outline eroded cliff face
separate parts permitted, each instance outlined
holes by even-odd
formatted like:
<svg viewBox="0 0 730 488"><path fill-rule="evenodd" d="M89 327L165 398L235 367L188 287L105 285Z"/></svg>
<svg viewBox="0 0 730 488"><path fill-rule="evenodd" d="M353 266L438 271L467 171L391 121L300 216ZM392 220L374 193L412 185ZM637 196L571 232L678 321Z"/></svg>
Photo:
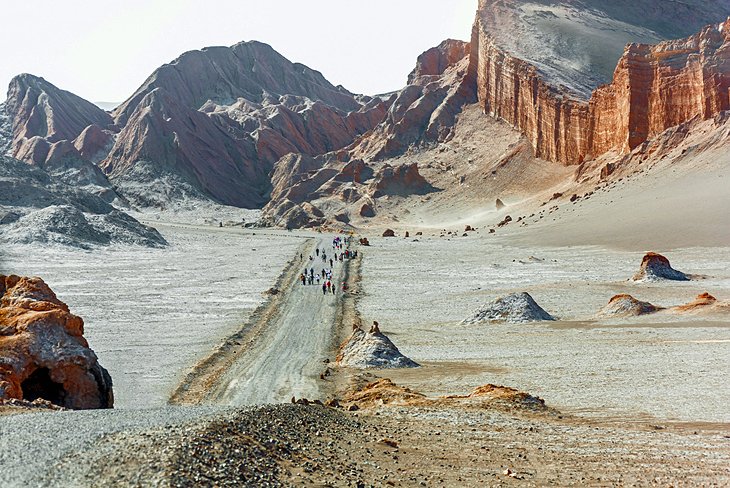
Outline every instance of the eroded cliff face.
<svg viewBox="0 0 730 488"><path fill-rule="evenodd" d="M730 21L704 28L700 33L686 39L663 42L655 45L629 44L616 68L612 82L595 90L589 100L578 99L572 92L548 84L539 69L505 51L487 29L483 11L479 11L473 30L470 69L476 81L479 102L487 114L504 120L525 134L532 144L536 156L568 165L578 164L611 151L626 153L667 129L697 117L707 119L730 107L728 92L730 88Z"/></svg>

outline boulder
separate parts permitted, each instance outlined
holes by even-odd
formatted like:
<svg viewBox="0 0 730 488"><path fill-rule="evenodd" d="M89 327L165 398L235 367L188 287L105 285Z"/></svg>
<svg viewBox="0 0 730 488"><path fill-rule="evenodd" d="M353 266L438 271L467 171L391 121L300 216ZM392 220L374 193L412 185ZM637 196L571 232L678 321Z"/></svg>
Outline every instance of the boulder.
<svg viewBox="0 0 730 488"><path fill-rule="evenodd" d="M338 365L364 369L377 368L412 368L420 366L402 354L389 338L380 331L378 322L374 322L370 330L366 332L357 326L354 327L352 335L341 347L337 359Z"/></svg>
<svg viewBox="0 0 730 488"><path fill-rule="evenodd" d="M39 278L32 278L0 275L0 359L0 400L14 399L32 401L40 398L62 407L73 409L113 408L113 394L111 377L101 365L83 336L84 324L81 318L70 313L68 306L59 300L50 288Z"/></svg>
<svg viewBox="0 0 730 488"><path fill-rule="evenodd" d="M608 304L599 311L598 316L606 317L613 316L639 316L653 313L662 309L648 302L640 301L628 294L620 294L611 298Z"/></svg>
<svg viewBox="0 0 730 488"><path fill-rule="evenodd" d="M393 230L389 229L388 229L383 232L382 237L395 237L395 233Z"/></svg>
<svg viewBox="0 0 730 488"><path fill-rule="evenodd" d="M360 245L365 246L367 246L366 247L370 245L368 239L366 238L360 238L359 241Z"/></svg>
<svg viewBox="0 0 730 488"><path fill-rule="evenodd" d="M506 207L506 206L502 200L498 198L497 199L495 205L497 210L500 210Z"/></svg>
<svg viewBox="0 0 730 488"><path fill-rule="evenodd" d="M368 218L372 218L376 215L375 211L373 207L370 203L364 203L361 207L359 212L360 216Z"/></svg>
<svg viewBox="0 0 730 488"><path fill-rule="evenodd" d="M668 259L662 255L653 252L649 252L644 256L639 270L632 279L635 281L655 281L662 280L685 281L689 281L690 277L686 274L672 268Z"/></svg>
<svg viewBox="0 0 730 488"><path fill-rule="evenodd" d="M551 321L556 320L551 315L538 305L527 292L511 294L488 303L472 314L472 316L464 320L462 324L473 324L497 322L514 323L523 323L539 321Z"/></svg>

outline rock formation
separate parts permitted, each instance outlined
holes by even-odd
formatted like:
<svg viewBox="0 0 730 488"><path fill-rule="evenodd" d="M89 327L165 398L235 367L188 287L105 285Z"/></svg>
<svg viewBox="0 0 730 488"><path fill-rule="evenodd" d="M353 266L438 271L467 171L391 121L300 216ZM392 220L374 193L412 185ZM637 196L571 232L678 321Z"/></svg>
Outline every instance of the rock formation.
<svg viewBox="0 0 730 488"><path fill-rule="evenodd" d="M0 242L9 244L54 243L84 248L96 245L119 244L132 244L150 247L162 247L167 244L164 238L154 229L145 225L109 204L104 198L77 186L67 184L38 167L0 156Z"/></svg>
<svg viewBox="0 0 730 488"><path fill-rule="evenodd" d="M367 333L358 327L354 327L352 335L341 347L337 359L337 365L365 369L376 368L380 369L393 368L408 368L419 367L417 363L401 354L397 347L379 329L378 323L376 321Z"/></svg>
<svg viewBox="0 0 730 488"><path fill-rule="evenodd" d="M668 259L661 255L653 252L649 252L644 256L639 271L631 278L635 281L653 281L662 280L685 281L691 280L689 276L672 268Z"/></svg>
<svg viewBox="0 0 730 488"><path fill-rule="evenodd" d="M70 313L67 305L60 301L41 279L0 275L0 355L3 359L0 369L0 399L20 399L31 401L41 398L59 406L75 409L113 408L112 381L107 371L99 364L96 356L83 336L84 324L82 319Z"/></svg>
<svg viewBox="0 0 730 488"><path fill-rule="evenodd" d="M488 114L506 121L525 134L532 144L537 157L568 164L578 164L611 151L625 153L667 129L697 117L707 119L730 107L728 90L730 86L730 29L730 21L705 27L700 33L682 40L662 42L655 45L633 43L628 45L618 63L611 83L595 90L589 101L582 98L568 86L551 83L544 69L521 59L502 46L501 41L489 31L495 24L489 16L496 1L482 0L473 30L470 69L476 79L479 103ZM730 5L724 2L726 11L730 15Z"/></svg>
<svg viewBox="0 0 730 488"><path fill-rule="evenodd" d="M706 292L697 296L695 300L686 304L671 308L670 310L675 313L700 314L726 314L730 313L730 301L720 301L710 294Z"/></svg>
<svg viewBox="0 0 730 488"><path fill-rule="evenodd" d="M527 292L511 294L488 303L479 309L470 317L464 320L462 324L475 324L496 322L515 323L525 323L539 321L552 321L556 319L539 306Z"/></svg>
<svg viewBox="0 0 730 488"><path fill-rule="evenodd" d="M402 154L413 145L448 141L453 135L453 128L457 117L464 105L476 101L474 81L468 75L470 45L464 41L446 40L436 47L425 52L418 58L416 66L409 76L407 87L395 94L390 101L390 107L383 121L371 132L365 135L350 148L352 157L367 160L379 160Z"/></svg>
<svg viewBox="0 0 730 488"><path fill-rule="evenodd" d="M598 316L603 317L624 317L645 315L650 314L662 309L648 302L640 301L628 294L620 294L611 298L608 304L599 311Z"/></svg>

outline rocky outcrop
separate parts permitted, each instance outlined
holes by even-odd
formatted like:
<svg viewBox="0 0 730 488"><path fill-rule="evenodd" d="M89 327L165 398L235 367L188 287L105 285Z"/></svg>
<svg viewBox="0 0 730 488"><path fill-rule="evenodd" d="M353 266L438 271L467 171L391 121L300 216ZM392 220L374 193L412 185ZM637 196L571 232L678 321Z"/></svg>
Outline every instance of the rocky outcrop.
<svg viewBox="0 0 730 488"><path fill-rule="evenodd" d="M507 49L490 32L491 21L488 16L494 0L482 0L473 30L470 69L476 80L479 103L488 114L504 120L525 134L530 141L537 157L568 164L578 164L611 151L626 153L665 130L696 117L707 119L730 107L728 91L730 87L730 22L706 27L698 34L682 40L662 42L655 45L629 44L618 63L611 83L595 90L590 100L582 99L570 87L550 83L543 69L518 57Z"/></svg>
<svg viewBox="0 0 730 488"><path fill-rule="evenodd" d="M470 46L466 42L453 40L446 40L438 46L427 51L418 58L417 65L408 78L408 85L393 96L389 102L390 107L383 121L372 131L356 142L350 149L352 157L367 160L380 160L402 154L412 146L422 144L448 141L453 135L453 130L456 119L464 105L476 101L475 86L468 73Z"/></svg>
<svg viewBox="0 0 730 488"><path fill-rule="evenodd" d="M378 323L376 321L367 333L355 325L351 336L341 347L337 359L337 365L365 369L376 368L380 369L399 368L408 368L419 367L417 363L403 355L387 336L380 331Z"/></svg>
<svg viewBox="0 0 730 488"><path fill-rule="evenodd" d="M13 78L9 86L5 108L6 112L11 118L13 140L11 153L17 157L26 142L36 137L41 139L49 145L63 141L74 141L91 123L102 128L107 128L113 124L111 116L93 104L69 92L60 89L42 78L27 74L23 74ZM40 157L41 153L36 151L32 153L34 157L25 160L36 163L45 162ZM29 154L26 147L25 154Z"/></svg>
<svg viewBox="0 0 730 488"><path fill-rule="evenodd" d="M725 315L730 314L730 301L723 301L719 300L710 294L706 292L699 295L692 302L671 308L670 311L681 314L702 314L706 315L717 314Z"/></svg>
<svg viewBox="0 0 730 488"><path fill-rule="evenodd" d="M551 321L556 320L551 315L538 305L532 297L526 292L511 294L488 303L462 322L464 324L474 324L498 322L511 323L524 323L540 321Z"/></svg>
<svg viewBox="0 0 730 488"><path fill-rule="evenodd" d="M0 275L0 358L0 399L19 399L31 401L41 398L59 406L74 409L112 408L114 403L111 377L101 365L83 336L84 324L81 318L70 313L67 305L60 301L41 279Z"/></svg>
<svg viewBox="0 0 730 488"><path fill-rule="evenodd" d="M374 199L385 195L398 195L402 196L415 195L422 195L435 191L434 187L420 174L417 163L412 163L394 167L388 164L383 165L376 174L374 180L370 186L370 194Z"/></svg>
<svg viewBox="0 0 730 488"><path fill-rule="evenodd" d="M656 281L661 280L684 281L689 281L691 277L683 273L672 268L668 259L662 255L654 252L649 252L643 257L639 271L631 278L635 281Z"/></svg>
<svg viewBox="0 0 730 488"><path fill-rule="evenodd" d="M598 317L624 317L639 316L653 313L663 309L648 302L641 301L628 294L620 294L611 298L608 304L599 311Z"/></svg>
<svg viewBox="0 0 730 488"><path fill-rule="evenodd" d="M152 247L164 247L167 243L155 228L145 226L129 215L115 208L100 196L78 185L84 181L90 186L94 186L96 173L92 171L90 175L83 175L87 166L77 167L72 164L55 166L51 169L75 173L73 185L63 181L64 177L58 177L38 167L0 156L0 238L0 242L7 244L58 244L82 248L90 248L97 245L130 244Z"/></svg>

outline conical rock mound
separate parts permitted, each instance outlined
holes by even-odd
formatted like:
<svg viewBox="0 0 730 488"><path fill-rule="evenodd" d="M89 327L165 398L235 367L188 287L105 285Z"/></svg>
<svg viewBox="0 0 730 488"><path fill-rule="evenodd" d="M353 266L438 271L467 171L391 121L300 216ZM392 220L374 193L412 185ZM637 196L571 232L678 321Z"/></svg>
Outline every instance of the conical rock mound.
<svg viewBox="0 0 730 488"><path fill-rule="evenodd" d="M654 313L662 308L647 302L641 301L628 294L621 294L612 297L608 304L599 311L597 315L600 317L607 317L611 316L618 317L639 316Z"/></svg>
<svg viewBox="0 0 730 488"><path fill-rule="evenodd" d="M643 257L640 269L633 277L633 281L657 281L661 280L688 281L691 279L688 275L672 268L669 261L665 256L653 252L649 252Z"/></svg>
<svg viewBox="0 0 730 488"><path fill-rule="evenodd" d="M497 299L487 304L475 312L471 317L464 320L462 324L475 324L487 322L525 323L539 321L552 321L556 319L538 305L532 297L525 292L508 295Z"/></svg>
<svg viewBox="0 0 730 488"><path fill-rule="evenodd" d="M338 365L364 369L379 368L409 368L420 367L417 363L402 354L389 338L380 332L378 323L374 322L373 326L367 333L355 325L352 335L341 347L337 359Z"/></svg>

